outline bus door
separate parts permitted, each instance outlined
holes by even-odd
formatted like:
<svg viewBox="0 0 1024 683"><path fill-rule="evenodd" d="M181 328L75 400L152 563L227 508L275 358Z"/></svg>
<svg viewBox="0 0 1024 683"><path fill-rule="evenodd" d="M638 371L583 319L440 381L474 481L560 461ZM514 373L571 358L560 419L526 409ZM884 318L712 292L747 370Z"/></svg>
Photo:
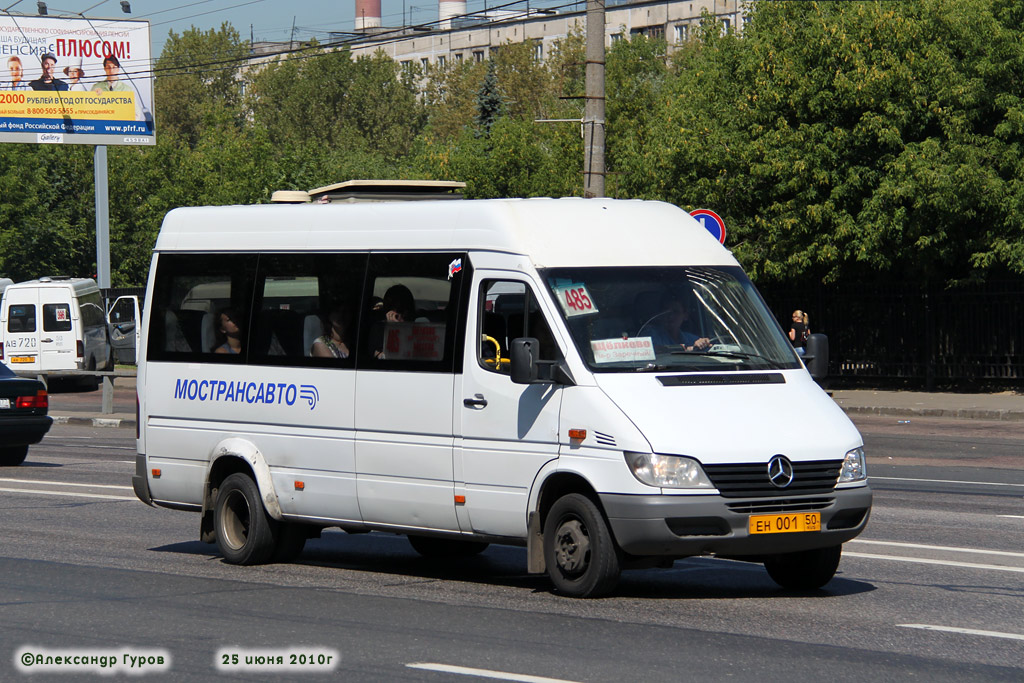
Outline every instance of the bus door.
<svg viewBox="0 0 1024 683"><path fill-rule="evenodd" d="M508 278L508 273L477 272L478 286L470 303L471 312L466 334L464 370L456 393L457 431L460 454L457 466L457 489L462 487L465 497L463 530L486 534L523 537L527 528L527 508L531 487L539 470L558 455L558 427L562 389L551 383L528 385L513 384L509 375L509 343L517 337L534 337L540 340L540 359L555 360L560 353L529 282Z"/></svg>

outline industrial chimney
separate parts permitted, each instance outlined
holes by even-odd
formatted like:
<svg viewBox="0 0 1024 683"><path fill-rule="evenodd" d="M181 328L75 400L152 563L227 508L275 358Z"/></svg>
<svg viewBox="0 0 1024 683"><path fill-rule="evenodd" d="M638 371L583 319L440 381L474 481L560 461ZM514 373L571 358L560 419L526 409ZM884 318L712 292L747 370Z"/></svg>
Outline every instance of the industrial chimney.
<svg viewBox="0 0 1024 683"><path fill-rule="evenodd" d="M452 18L465 15L467 11L467 5L466 0L439 0L439 28L442 30L448 30L452 28Z"/></svg>
<svg viewBox="0 0 1024 683"><path fill-rule="evenodd" d="M368 29L377 28L381 27L381 0L356 0L355 9L355 16L354 27L356 31L364 31Z"/></svg>

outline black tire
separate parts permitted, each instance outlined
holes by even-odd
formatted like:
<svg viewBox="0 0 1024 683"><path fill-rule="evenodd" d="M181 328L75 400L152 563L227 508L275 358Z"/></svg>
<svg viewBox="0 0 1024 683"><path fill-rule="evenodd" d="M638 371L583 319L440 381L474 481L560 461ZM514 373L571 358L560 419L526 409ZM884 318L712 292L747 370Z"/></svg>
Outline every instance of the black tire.
<svg viewBox="0 0 1024 683"><path fill-rule="evenodd" d="M580 494L569 494L557 500L548 513L544 526L543 545L547 571L557 591L567 596L584 598L599 597L612 591L617 584L621 571L620 552L600 511L590 499Z"/></svg>
<svg viewBox="0 0 1024 683"><path fill-rule="evenodd" d="M769 576L781 587L791 590L812 590L821 588L834 577L841 558L842 545L831 547L776 555L766 559L764 563Z"/></svg>
<svg viewBox="0 0 1024 683"><path fill-rule="evenodd" d="M293 561L301 555L308 537L306 525L283 523L277 525L277 531L273 555L270 561L284 563Z"/></svg>
<svg viewBox="0 0 1024 683"><path fill-rule="evenodd" d="M483 552L490 545L485 542L470 541L420 536L409 536L408 540L416 552L427 558L463 558L475 556Z"/></svg>
<svg viewBox="0 0 1024 683"><path fill-rule="evenodd" d="M28 445L23 446L5 447L0 449L0 466L17 466L22 464L26 459L28 451Z"/></svg>
<svg viewBox="0 0 1024 683"><path fill-rule="evenodd" d="M271 560L275 550L274 522L267 514L262 504L258 488L253 480L246 474L236 473L228 476L220 485L215 505L214 525L218 548L227 563L243 565L263 564Z"/></svg>

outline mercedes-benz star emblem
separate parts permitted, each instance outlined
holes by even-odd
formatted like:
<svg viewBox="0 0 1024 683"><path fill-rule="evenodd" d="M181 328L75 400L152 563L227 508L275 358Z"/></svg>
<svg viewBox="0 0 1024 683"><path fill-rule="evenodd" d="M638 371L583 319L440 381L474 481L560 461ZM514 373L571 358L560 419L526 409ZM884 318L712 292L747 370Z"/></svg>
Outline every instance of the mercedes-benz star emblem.
<svg viewBox="0 0 1024 683"><path fill-rule="evenodd" d="M767 470L769 481L777 488L785 488L791 484L794 478L794 469L790 460L784 456L780 455L776 455L769 461Z"/></svg>

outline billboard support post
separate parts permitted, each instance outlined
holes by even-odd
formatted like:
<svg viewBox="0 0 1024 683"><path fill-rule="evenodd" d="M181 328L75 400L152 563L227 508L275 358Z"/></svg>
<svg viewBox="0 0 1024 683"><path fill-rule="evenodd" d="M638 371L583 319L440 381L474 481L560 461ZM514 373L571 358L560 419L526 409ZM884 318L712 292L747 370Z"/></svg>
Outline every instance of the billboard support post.
<svg viewBox="0 0 1024 683"><path fill-rule="evenodd" d="M111 285L109 239L109 207L108 184L107 149L105 145L96 145L94 152L95 215L96 225L97 283L101 289L109 289Z"/></svg>

